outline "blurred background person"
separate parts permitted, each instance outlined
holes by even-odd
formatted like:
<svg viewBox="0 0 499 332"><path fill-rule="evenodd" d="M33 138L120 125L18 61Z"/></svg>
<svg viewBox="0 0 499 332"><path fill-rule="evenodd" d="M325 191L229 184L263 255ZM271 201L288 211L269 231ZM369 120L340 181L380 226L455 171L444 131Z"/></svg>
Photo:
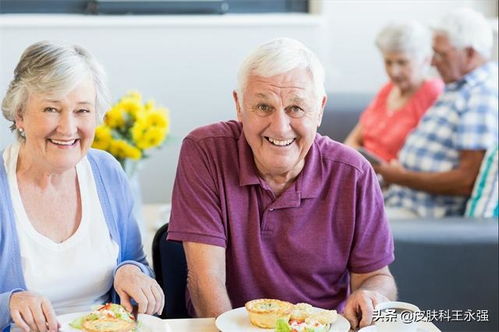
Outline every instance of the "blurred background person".
<svg viewBox="0 0 499 332"><path fill-rule="evenodd" d="M81 47L61 45L49 42L39 42L28 47L21 57L2 104L2 111L5 118L12 123L11 128L17 134L17 141L0 153L0 272L0 330L9 327L12 322L24 331L56 331L58 327L56 315L74 312L89 311L93 305L120 300L127 310L132 310L130 299L136 300L140 313L161 313L164 300L163 292L154 279L143 252L140 233L132 213L133 203L126 177L117 161L107 153L90 149L98 120L102 119L107 102L107 89L103 70L93 57Z"/></svg>
<svg viewBox="0 0 499 332"><path fill-rule="evenodd" d="M373 166L385 181L392 184L385 194L385 203L390 217L438 217L463 215L468 197L470 196L486 150L497 148L498 136L498 79L497 62L489 60L493 44L492 29L483 15L469 8L460 8L449 13L433 26L433 48L434 52L432 63L437 69L446 85L444 93L423 117L415 130L411 132L399 154L398 160Z"/></svg>
<svg viewBox="0 0 499 332"><path fill-rule="evenodd" d="M376 45L380 51L384 60L385 69L390 81L383 86L374 99L362 114L358 123L345 140L345 144L357 148L363 147L364 149L385 161L389 161L396 158L398 152L404 143L407 135L418 123L423 114L435 101L442 91L443 87L443 82L439 78L428 79L427 74L431 57L431 35L429 30L417 21L390 23L380 31L376 39Z"/></svg>

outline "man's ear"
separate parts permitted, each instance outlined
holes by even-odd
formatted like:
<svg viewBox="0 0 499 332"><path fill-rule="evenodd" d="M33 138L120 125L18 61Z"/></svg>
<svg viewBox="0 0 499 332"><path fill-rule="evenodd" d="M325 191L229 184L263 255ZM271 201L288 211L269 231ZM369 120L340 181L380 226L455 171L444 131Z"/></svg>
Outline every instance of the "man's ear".
<svg viewBox="0 0 499 332"><path fill-rule="evenodd" d="M239 98L238 94L236 90L233 90L233 97L235 104L236 108L236 112L237 118L240 122L241 120L241 112L242 112Z"/></svg>
<svg viewBox="0 0 499 332"><path fill-rule="evenodd" d="M321 125L322 121L322 119L325 107L327 103L327 95L324 95L321 102L319 118L318 117L318 122L317 127L319 127Z"/></svg>

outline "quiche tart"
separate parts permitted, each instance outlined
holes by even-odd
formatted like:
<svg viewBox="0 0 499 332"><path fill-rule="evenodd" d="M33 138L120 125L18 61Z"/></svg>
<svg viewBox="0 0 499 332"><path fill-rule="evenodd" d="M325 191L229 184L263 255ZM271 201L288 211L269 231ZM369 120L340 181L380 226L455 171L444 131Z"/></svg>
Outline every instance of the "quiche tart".
<svg viewBox="0 0 499 332"><path fill-rule="evenodd" d="M131 332L135 331L137 325L134 316L120 305L111 303L107 303L98 307L88 315L78 318L69 324L70 326L81 330L85 332Z"/></svg>
<svg viewBox="0 0 499 332"><path fill-rule="evenodd" d="M288 321L294 306L289 302L273 299L257 299L247 302L245 305L246 310L248 311L250 322L257 327L270 329L271 328L275 328L278 319L282 319Z"/></svg>

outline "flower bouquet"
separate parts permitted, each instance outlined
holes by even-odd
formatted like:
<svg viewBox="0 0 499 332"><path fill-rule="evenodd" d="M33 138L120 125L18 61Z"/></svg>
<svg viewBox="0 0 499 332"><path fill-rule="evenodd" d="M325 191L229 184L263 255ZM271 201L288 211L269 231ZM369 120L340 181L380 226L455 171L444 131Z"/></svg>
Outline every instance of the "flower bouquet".
<svg viewBox="0 0 499 332"><path fill-rule="evenodd" d="M141 94L137 92L129 92L124 96L106 112L103 124L97 127L94 140L92 147L107 151L113 155L120 163L129 177L133 176L139 161L148 157L149 148L160 147L169 133L169 114L167 109L163 107L157 107L152 99L143 103Z"/></svg>

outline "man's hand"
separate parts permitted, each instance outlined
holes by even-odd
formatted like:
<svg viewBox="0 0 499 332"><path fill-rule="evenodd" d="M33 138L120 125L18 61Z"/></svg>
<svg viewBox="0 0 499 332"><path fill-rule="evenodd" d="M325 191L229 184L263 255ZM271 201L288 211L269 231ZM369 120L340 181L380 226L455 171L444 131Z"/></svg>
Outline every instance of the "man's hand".
<svg viewBox="0 0 499 332"><path fill-rule="evenodd" d="M397 183L397 179L403 177L406 170L396 159L392 159L389 163L385 162L378 164L372 166L375 172L381 175L383 179L383 181L387 184L393 183Z"/></svg>
<svg viewBox="0 0 499 332"><path fill-rule="evenodd" d="M165 300L163 291L156 281L142 272L139 267L132 264L127 264L122 266L117 270L114 281L114 287L120 297L121 303L130 313L133 309L130 299L133 298L138 305L138 313L153 314L161 314L163 309Z"/></svg>
<svg viewBox="0 0 499 332"><path fill-rule="evenodd" d="M379 303L389 301L389 299L377 291L358 289L349 296L344 311L344 316L350 323L352 329L361 328L372 324L373 313L375 306Z"/></svg>
<svg viewBox="0 0 499 332"><path fill-rule="evenodd" d="M12 293L9 304L10 312L12 319L17 326L25 332L54 332L58 331L59 327L52 305L48 299L35 293L27 291Z"/></svg>
<svg viewBox="0 0 499 332"><path fill-rule="evenodd" d="M352 329L365 327L371 324L374 308L379 303L396 299L396 287L394 279L389 270L388 265L378 270L367 273L350 273L350 281L352 292L348 299L343 313L350 322Z"/></svg>

